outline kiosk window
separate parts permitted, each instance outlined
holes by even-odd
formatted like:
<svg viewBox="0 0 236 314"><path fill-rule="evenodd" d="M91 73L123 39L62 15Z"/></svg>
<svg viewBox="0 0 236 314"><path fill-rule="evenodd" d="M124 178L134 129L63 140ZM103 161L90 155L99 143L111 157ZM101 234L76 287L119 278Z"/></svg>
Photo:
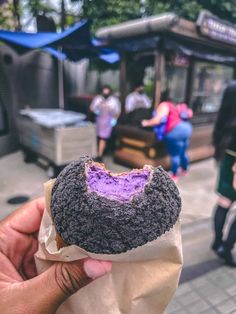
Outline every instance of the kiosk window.
<svg viewBox="0 0 236 314"><path fill-rule="evenodd" d="M188 68L187 67L175 66L171 64L167 63L166 66L165 75L164 90L168 90L171 98L174 102L179 103L184 102L185 100L186 89L187 75Z"/></svg>
<svg viewBox="0 0 236 314"><path fill-rule="evenodd" d="M128 85L127 88L128 93L131 92L135 84L139 82L143 82L145 87L145 92L151 100L152 98L153 100L154 90L154 79L155 75L154 70L154 55L150 54L146 54L145 53L141 54L137 54L133 56L128 59L127 74Z"/></svg>
<svg viewBox="0 0 236 314"><path fill-rule="evenodd" d="M220 106L223 91L228 82L233 78L233 68L226 66L218 64L212 64L204 62L196 62L194 67L193 78L193 85L190 105L195 113L212 113L217 112Z"/></svg>

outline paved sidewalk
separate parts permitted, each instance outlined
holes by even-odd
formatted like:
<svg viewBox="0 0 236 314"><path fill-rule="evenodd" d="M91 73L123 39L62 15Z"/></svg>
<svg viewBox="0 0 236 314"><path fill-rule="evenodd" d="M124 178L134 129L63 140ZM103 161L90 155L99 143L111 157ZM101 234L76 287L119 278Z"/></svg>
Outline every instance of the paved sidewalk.
<svg viewBox="0 0 236 314"><path fill-rule="evenodd" d="M209 248L212 241L212 223L211 218L214 205L216 201L216 197L214 190L217 172L213 160L210 159L191 165L190 172L186 177L180 179L177 185L180 191L183 203L182 214L181 212L184 259L184 269L181 278L182 282L177 290L176 294L168 308L165 314L212 314L216 313L229 314L236 313L236 269L231 269L224 266L219 262ZM19 194L25 194L32 198L43 194L43 183L48 180L45 170L34 164L24 164L20 151L16 153L0 158L0 171L1 175L0 186L0 220L19 206L6 204L6 200L10 197ZM107 168L114 172L120 172L128 170L125 167L114 164L111 157L106 157L105 162ZM205 268L208 263L208 269L204 272L202 272ZM236 212L232 210L232 216Z"/></svg>
<svg viewBox="0 0 236 314"><path fill-rule="evenodd" d="M166 314L236 314L236 270L228 267L222 266L216 270L209 272L206 274L188 282L180 285L171 303L167 309Z"/></svg>

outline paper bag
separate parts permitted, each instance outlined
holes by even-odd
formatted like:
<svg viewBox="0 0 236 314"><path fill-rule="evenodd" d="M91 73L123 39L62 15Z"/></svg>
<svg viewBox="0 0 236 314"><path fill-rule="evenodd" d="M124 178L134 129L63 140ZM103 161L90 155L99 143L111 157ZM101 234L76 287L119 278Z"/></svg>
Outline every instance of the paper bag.
<svg viewBox="0 0 236 314"><path fill-rule="evenodd" d="M56 261L63 261L67 262L90 257L103 260L109 260L113 261L112 272L94 281L80 290L72 296L58 309L57 314L67 314L71 313L76 314L162 314L170 301L177 287L182 266L182 247L179 220L171 230L155 240L125 253L117 254L95 254L87 252L79 247L74 245L64 247L59 250L57 248L55 228L50 214L51 192L55 180L50 180L45 185L46 209L43 216L39 234L39 248L35 257L38 274L44 271L48 268Z"/></svg>

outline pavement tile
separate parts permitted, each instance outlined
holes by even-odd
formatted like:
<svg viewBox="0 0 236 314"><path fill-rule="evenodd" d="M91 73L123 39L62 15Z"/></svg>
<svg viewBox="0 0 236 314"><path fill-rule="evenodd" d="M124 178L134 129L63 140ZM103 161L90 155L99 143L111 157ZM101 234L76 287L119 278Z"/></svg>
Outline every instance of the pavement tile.
<svg viewBox="0 0 236 314"><path fill-rule="evenodd" d="M210 307L210 305L203 300L199 299L199 300L191 304L188 304L187 309L189 314L198 314L203 312L204 311L209 309Z"/></svg>
<svg viewBox="0 0 236 314"><path fill-rule="evenodd" d="M212 308L210 308L204 311L199 313L200 314L219 314L219 313L216 309Z"/></svg>
<svg viewBox="0 0 236 314"><path fill-rule="evenodd" d="M208 292L205 296L205 300L207 300L210 304L214 306L228 299L230 297L225 293L224 292L224 291L217 289L214 290L216 291L209 293Z"/></svg>
<svg viewBox="0 0 236 314"><path fill-rule="evenodd" d="M194 290L202 292L200 293L202 294L206 294L210 293L210 294L215 292L217 288L218 289L221 290L221 289L217 287L217 286L210 282L207 283L203 285L198 287L194 287Z"/></svg>
<svg viewBox="0 0 236 314"><path fill-rule="evenodd" d="M181 310L178 310L174 312L170 313L173 314L189 314L189 312L188 311L184 309L179 309ZM169 312L165 313L168 314L168 313Z"/></svg>
<svg viewBox="0 0 236 314"><path fill-rule="evenodd" d="M236 269L234 268L229 267L225 267L224 272L226 272L232 279L236 279Z"/></svg>
<svg viewBox="0 0 236 314"><path fill-rule="evenodd" d="M169 305L168 305L167 309L167 313L171 313L171 314L176 311L181 309L182 307L182 305L177 301L173 299Z"/></svg>
<svg viewBox="0 0 236 314"><path fill-rule="evenodd" d="M220 313L225 314L236 313L236 303L231 299L229 299L225 301L216 306L217 309Z"/></svg>
<svg viewBox="0 0 236 314"><path fill-rule="evenodd" d="M201 299L198 294L194 291L191 291L183 295L181 295L178 299L178 301L184 306L188 306L193 303L201 301Z"/></svg>
<svg viewBox="0 0 236 314"><path fill-rule="evenodd" d="M175 297L179 297L179 296L184 294L192 290L189 284L183 284L179 286L175 294Z"/></svg>
<svg viewBox="0 0 236 314"><path fill-rule="evenodd" d="M212 277L212 282L214 282L216 286L221 287L219 288L225 289L231 287L235 285L235 278L230 277L230 275L228 275L225 273L220 276Z"/></svg>
<svg viewBox="0 0 236 314"><path fill-rule="evenodd" d="M170 311L167 312L167 314L174 314L183 311L183 313L187 312L189 314L236 314L236 277L234 277L236 270L229 269L228 267L221 267L213 271L202 276L192 280L187 283L180 285L175 296L173 300L174 304L183 305L179 308L170 307Z"/></svg>
<svg viewBox="0 0 236 314"><path fill-rule="evenodd" d="M227 288L226 291L230 296L234 296L236 300L236 282L235 280L235 285L232 286Z"/></svg>
<svg viewBox="0 0 236 314"><path fill-rule="evenodd" d="M201 297L212 305L215 305L220 303L229 298L229 295L222 289L211 283L209 283L205 285L195 289L195 291L197 291Z"/></svg>
<svg viewBox="0 0 236 314"><path fill-rule="evenodd" d="M229 272L227 269L228 268L224 266L222 267L221 267L217 269L212 272L209 272L207 276L208 278L212 278L210 279L217 281L215 280L221 279L227 276L229 276L230 273Z"/></svg>
<svg viewBox="0 0 236 314"><path fill-rule="evenodd" d="M207 285L205 284L209 284L209 280L204 276L200 276L202 277L197 278L192 281L191 280L191 285L195 287L201 287Z"/></svg>
<svg viewBox="0 0 236 314"><path fill-rule="evenodd" d="M224 290L220 289L217 287L206 290L200 290L199 288L198 292L201 297L213 306L222 302L228 299L229 297L229 296Z"/></svg>

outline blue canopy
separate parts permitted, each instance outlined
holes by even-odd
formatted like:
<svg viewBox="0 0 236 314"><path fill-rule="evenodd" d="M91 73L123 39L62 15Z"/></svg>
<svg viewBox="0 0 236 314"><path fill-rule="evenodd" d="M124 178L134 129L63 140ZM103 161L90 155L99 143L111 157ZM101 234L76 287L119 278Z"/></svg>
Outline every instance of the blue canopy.
<svg viewBox="0 0 236 314"><path fill-rule="evenodd" d="M17 52L21 54L33 49L42 49L47 52L58 58L63 59L67 58L73 61L77 61L83 58L96 57L101 57L101 59L107 62L112 63L119 61L119 55L116 51L109 49L102 48L100 43L91 39L89 24L87 21L82 21L60 33L44 32L35 33L15 32L3 30L0 30L0 41L2 41L14 48ZM60 47L60 52L56 49Z"/></svg>
<svg viewBox="0 0 236 314"><path fill-rule="evenodd" d="M113 64L119 61L120 61L120 57L119 53L110 51L111 52L105 53L106 52L99 54L99 58L104 61L108 63Z"/></svg>
<svg viewBox="0 0 236 314"><path fill-rule="evenodd" d="M41 48L47 46L65 46L73 48L77 48L83 46L81 45L86 45L90 44L91 40L89 27L89 23L86 21L82 21L75 24L75 25L60 33L44 32L35 33L15 32L3 30L0 30L0 40L5 42L15 47L16 50L33 49Z"/></svg>

